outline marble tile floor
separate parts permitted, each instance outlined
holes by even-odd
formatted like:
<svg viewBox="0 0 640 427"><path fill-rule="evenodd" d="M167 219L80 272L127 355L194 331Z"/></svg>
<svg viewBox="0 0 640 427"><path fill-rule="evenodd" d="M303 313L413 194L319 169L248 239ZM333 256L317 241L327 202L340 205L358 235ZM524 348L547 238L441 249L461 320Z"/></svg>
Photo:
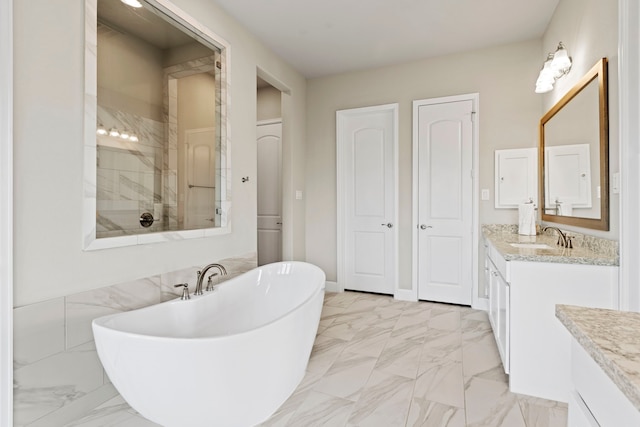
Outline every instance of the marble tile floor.
<svg viewBox="0 0 640 427"><path fill-rule="evenodd" d="M262 427L306 427L310 426L365 427L421 426L430 427L565 427L567 422L567 408L565 404L510 393L486 313L466 307L426 302L402 302L386 296L352 292L326 294L320 325L305 377L295 392ZM152 427L157 425L143 418L127 405L121 397L115 397L70 426Z"/></svg>

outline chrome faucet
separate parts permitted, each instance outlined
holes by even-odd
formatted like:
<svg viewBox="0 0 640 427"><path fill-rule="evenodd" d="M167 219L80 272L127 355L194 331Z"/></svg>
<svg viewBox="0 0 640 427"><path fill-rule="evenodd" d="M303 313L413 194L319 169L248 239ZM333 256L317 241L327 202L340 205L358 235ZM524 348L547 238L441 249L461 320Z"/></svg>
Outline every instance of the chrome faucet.
<svg viewBox="0 0 640 427"><path fill-rule="evenodd" d="M554 230L557 232L558 236L558 240L556 244L560 245L563 247L571 248L570 241L567 237L559 228L547 226L543 228L543 232L549 229Z"/></svg>
<svg viewBox="0 0 640 427"><path fill-rule="evenodd" d="M226 270L221 264L213 263L206 266L200 271L198 271L197 276L197 282L195 290L193 294L196 295L203 295L202 286L203 280L205 276L207 271L212 268L217 268L220 272L221 275L228 275ZM213 290L213 287L207 286L207 290ZM209 277L210 280L213 275Z"/></svg>

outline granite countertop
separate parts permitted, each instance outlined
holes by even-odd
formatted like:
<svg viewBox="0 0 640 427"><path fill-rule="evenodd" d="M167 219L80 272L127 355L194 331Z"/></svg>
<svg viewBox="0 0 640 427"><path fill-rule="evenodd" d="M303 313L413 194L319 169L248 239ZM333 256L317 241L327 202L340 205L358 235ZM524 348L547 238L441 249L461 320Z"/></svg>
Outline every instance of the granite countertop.
<svg viewBox="0 0 640 427"><path fill-rule="evenodd" d="M562 305L556 305L556 316L614 383L638 410L640 410L640 313Z"/></svg>
<svg viewBox="0 0 640 427"><path fill-rule="evenodd" d="M596 244L589 247L581 245L580 241L573 241L574 248L570 249L557 245L557 235L543 234L532 236L525 236L517 234L512 228L499 228L488 226L483 226L483 234L491 243L506 261L520 261L577 264L609 266L619 266L619 257L607 247ZM548 249L520 247L513 247L511 243L533 243L549 245Z"/></svg>

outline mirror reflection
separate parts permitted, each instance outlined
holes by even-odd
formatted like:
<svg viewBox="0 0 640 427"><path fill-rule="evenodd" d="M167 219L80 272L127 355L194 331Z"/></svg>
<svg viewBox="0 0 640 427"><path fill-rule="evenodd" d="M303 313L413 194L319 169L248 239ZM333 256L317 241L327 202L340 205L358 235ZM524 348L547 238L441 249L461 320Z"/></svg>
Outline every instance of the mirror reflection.
<svg viewBox="0 0 640 427"><path fill-rule="evenodd" d="M541 119L541 179L543 183L543 220L605 230L608 229L608 153L606 79L606 59L603 59Z"/></svg>
<svg viewBox="0 0 640 427"><path fill-rule="evenodd" d="M119 0L97 0L97 169L96 237L101 238L153 232L209 228L222 226L223 181L221 162L221 51L145 2L141 8L127 6Z"/></svg>

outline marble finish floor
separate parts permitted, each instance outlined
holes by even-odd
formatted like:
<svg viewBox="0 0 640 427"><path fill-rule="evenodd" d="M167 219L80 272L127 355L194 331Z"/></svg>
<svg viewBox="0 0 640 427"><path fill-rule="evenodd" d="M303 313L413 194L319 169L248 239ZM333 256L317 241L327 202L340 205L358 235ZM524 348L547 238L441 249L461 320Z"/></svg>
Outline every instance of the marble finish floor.
<svg viewBox="0 0 640 427"><path fill-rule="evenodd" d="M565 404L510 393L486 313L466 307L426 302L417 303L396 301L392 297L352 292L326 294L320 326L305 377L296 391L262 427L306 427L310 426L363 427L423 426L454 427L565 427L567 422L567 408ZM158 426L141 417L117 396L72 425L85 427L100 426L135 427Z"/></svg>

